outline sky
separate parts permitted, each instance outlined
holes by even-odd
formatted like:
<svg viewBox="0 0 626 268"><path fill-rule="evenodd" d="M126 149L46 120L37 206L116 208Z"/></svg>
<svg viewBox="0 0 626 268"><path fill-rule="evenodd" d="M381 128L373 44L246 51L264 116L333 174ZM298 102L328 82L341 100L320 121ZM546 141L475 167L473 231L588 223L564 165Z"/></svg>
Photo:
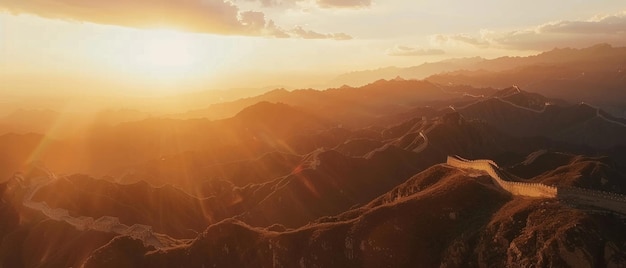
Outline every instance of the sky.
<svg viewBox="0 0 626 268"><path fill-rule="evenodd" d="M406 67L449 58L480 56L488 58L531 55L557 47L586 47L599 43L626 46L626 2L622 0L531 0L523 1L501 0L309 0L81 0L0 0L0 101L6 96L83 95L89 96L110 95L156 96L194 91L216 89L273 87L307 87L319 85L335 76L345 72L392 66Z"/></svg>

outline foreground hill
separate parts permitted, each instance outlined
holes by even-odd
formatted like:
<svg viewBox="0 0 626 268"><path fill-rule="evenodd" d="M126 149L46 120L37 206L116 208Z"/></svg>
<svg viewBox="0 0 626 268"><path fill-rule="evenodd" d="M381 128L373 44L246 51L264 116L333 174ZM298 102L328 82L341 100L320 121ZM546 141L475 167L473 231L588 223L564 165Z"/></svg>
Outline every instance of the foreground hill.
<svg viewBox="0 0 626 268"><path fill-rule="evenodd" d="M418 174L388 193L366 205L334 217L325 218L295 230L289 231L256 228L234 220L228 220L209 227L194 240L185 246L164 251L150 251L131 239L118 239L95 251L84 267L110 267L130 264L134 267L167 267L178 265L189 267L215 266L249 266L264 267L287 266L395 267L402 266L456 266L460 265L481 266L539 265L552 266L582 265L597 266L620 266L624 260L622 255L624 236L618 229L624 227L624 222L615 216L589 214L566 206L556 201L512 198L497 189L487 177L440 165ZM542 241L542 247L536 247L537 241Z"/></svg>
<svg viewBox="0 0 626 268"><path fill-rule="evenodd" d="M441 87L429 82L395 79L357 88L267 93L281 95L284 102L244 100L223 105L230 108L252 102L227 118L217 120L154 118L95 128L79 140L53 140L38 134L0 136L2 170L9 180L0 184L0 267L302 267L529 266L624 266L626 248L623 217L626 161L623 121L587 104L571 104L514 87L498 90L463 87ZM518 197L530 185L517 183L543 183L551 194ZM475 165L446 162L454 154L467 159L488 159ZM490 173L473 169L482 164L495 167L500 166ZM570 187L564 196L549 186ZM578 192L585 192L586 203L577 202ZM516 192L502 185L516 185L523 189ZM507 184L495 174L507 174Z"/></svg>
<svg viewBox="0 0 626 268"><path fill-rule="evenodd" d="M353 267L462 265L481 266L541 265L562 266L581 264L619 267L624 262L624 222L619 216L573 207L556 199L533 199L511 196L496 186L488 176L477 171L463 170L439 163L446 154L458 154L472 158L524 153L546 145L545 141L511 138L486 126L484 122L464 119L460 114L452 112L435 119L417 118L384 130L380 134L383 145L362 156L347 156L331 149L319 149L293 161L298 165L286 175L237 187L227 180L207 180L205 198L194 197L172 186L155 187L143 182L124 185L82 176L52 179L36 190L31 202L44 202L52 209L66 209L68 213L60 222L25 205L29 191L21 186L38 180L34 178L20 182L19 176L1 185L3 225L0 231L2 261L4 266L29 267L42 263L59 266L109 267L234 266L332 266ZM551 154L535 153L510 166L509 171L528 181L579 186L615 192L623 187L621 167L604 158L584 157L571 154L552 160ZM112 234L116 229L79 229L65 223L103 216L109 220L114 216L123 225L149 230L147 234ZM167 236L175 240L156 251L146 238ZM60 240L48 239L51 233L72 239L77 243L63 243L63 248L52 251L53 244ZM279 154L242 162L252 163L282 159ZM32 176L54 176L39 172ZM34 256L38 261L23 257ZM47 243L34 243L43 239ZM542 247L535 246L541 240Z"/></svg>

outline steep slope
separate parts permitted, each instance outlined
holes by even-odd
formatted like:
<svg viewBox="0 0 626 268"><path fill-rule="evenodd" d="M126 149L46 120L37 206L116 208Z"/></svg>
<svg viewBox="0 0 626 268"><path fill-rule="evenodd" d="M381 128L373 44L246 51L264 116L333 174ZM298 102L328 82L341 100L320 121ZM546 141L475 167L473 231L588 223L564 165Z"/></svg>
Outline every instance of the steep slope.
<svg viewBox="0 0 626 268"><path fill-rule="evenodd" d="M98 180L84 176L72 176L68 178L61 178L54 182L39 189L33 198L34 202L46 202L50 207L67 209L71 215L91 217L95 219L105 216L113 216L119 218L120 222L127 225L138 224L150 225L155 232L167 234L173 237L182 238L195 236L194 230L199 231L203 229L216 218L223 218L223 209L211 199L198 199L190 196L170 186L155 188L144 182L126 185L121 185L102 180Z"/></svg>
<svg viewBox="0 0 626 268"><path fill-rule="evenodd" d="M391 191L366 205L334 217L328 217L291 231L270 230L252 227L239 221L229 220L210 226L192 242L185 246L168 250L150 252L146 249L136 249L130 252L121 252L122 246L131 243L112 243L98 250L87 262L85 267L104 267L130 262L137 267L168 267L178 265L193 267L210 266L254 266L258 267L325 266L357 267L452 266L466 265L475 266L513 266L518 264L556 266L587 264L591 266L618 266L624 263L624 235L619 230L624 227L624 222L615 216L589 214L563 205L556 201L538 199L512 198L494 187L490 180L482 175L460 170L439 164L417 175Z"/></svg>
<svg viewBox="0 0 626 268"><path fill-rule="evenodd" d="M515 175L533 182L538 182L550 185L567 186L572 186L589 189L592 189L623 194L626 193L626 173L624 173L624 167L610 158L605 156L599 157L590 157L550 151L539 151L528 157L526 161L513 165L507 170Z"/></svg>
<svg viewBox="0 0 626 268"><path fill-rule="evenodd" d="M105 245L108 241L112 239L113 235L100 232L90 231L79 231L66 224L49 220L45 220L30 226L19 229L6 236L2 241L0 252L0 256L1 264L5 267L38 267L43 263L48 267L78 267L97 249Z"/></svg>
<svg viewBox="0 0 626 268"><path fill-rule="evenodd" d="M366 202L403 181L413 173L426 167L431 163L421 160L413 153L390 147L368 159L347 157L335 151L319 151L308 156L306 164L290 175L280 179L271 193L245 213L237 217L248 224L265 227L278 223L291 228L300 226L321 216L337 214L357 204Z"/></svg>
<svg viewBox="0 0 626 268"><path fill-rule="evenodd" d="M17 183L14 180L0 184L0 219L0 267L39 267L43 265L47 267L61 267L80 266L92 253L96 249L106 244L114 236L105 233L89 231L80 231L67 224L47 219L41 215L27 208L23 207L21 203L24 194Z"/></svg>
<svg viewBox="0 0 626 268"><path fill-rule="evenodd" d="M537 111L541 111L545 109L549 105L567 106L566 102L559 99L552 99L536 93L533 93L522 90L517 86L512 86L514 87L505 88L496 92L495 94L491 95L491 97L500 99L506 102L510 103L519 107L522 107Z"/></svg>
<svg viewBox="0 0 626 268"><path fill-rule="evenodd" d="M546 99L534 94L530 94L520 91L505 98L493 97L456 109L466 118L484 120L498 129L511 135L520 137L539 136L550 138L554 140L604 149L614 146L626 144L626 125L620 121L607 118L599 109L583 103L575 105L565 106L541 104Z"/></svg>
<svg viewBox="0 0 626 268"><path fill-rule="evenodd" d="M459 112L446 112L443 116L430 121L424 130L411 130L404 134L401 139L413 136L416 138L403 149L412 149L412 143L421 143L423 139L418 135L421 131L427 139L428 145L419 152L420 157L427 159L432 159L438 162L445 162L448 155L461 155L472 158L483 158L488 157L503 163L510 163L536 150L544 148L559 148L576 152L584 151L584 149L567 143L557 142L541 137L519 137L510 135L479 119L468 119Z"/></svg>

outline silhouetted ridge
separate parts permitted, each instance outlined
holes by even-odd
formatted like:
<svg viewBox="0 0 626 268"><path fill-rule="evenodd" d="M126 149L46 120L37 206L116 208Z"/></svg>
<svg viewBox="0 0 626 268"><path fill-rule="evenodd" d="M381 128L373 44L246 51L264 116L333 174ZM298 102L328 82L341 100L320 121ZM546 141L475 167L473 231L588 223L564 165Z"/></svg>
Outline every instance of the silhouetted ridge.
<svg viewBox="0 0 626 268"><path fill-rule="evenodd" d="M246 108L240 112L233 118L244 124L243 128L263 128L264 131L290 135L323 129L331 125L328 121L302 110L283 103L272 103L263 101Z"/></svg>
<svg viewBox="0 0 626 268"><path fill-rule="evenodd" d="M590 146L596 148L607 148L618 145L626 144L626 139L622 138L626 133L626 126L620 122L602 116L601 111L594 107L584 103L566 106L552 105L543 105L543 109L537 110L544 100L542 96L529 98L529 93L523 98L511 99L512 96L518 96L526 93L518 93L505 98L490 98L457 109L465 118L483 120L501 131L514 136L521 137L543 136L557 141Z"/></svg>
<svg viewBox="0 0 626 268"><path fill-rule="evenodd" d="M470 85L476 87L488 87L503 88L516 84L526 91L540 94L550 98L562 99L570 103L585 101L598 106L616 116L623 117L625 111L622 100L626 99L626 93L622 90L624 86L624 64L623 60L626 56L626 47L612 47L605 45L600 45L581 49L573 49L569 48L557 49L534 56L526 57L505 57L486 61L461 71L430 76L427 80L439 84ZM484 72L474 72L478 69L484 69Z"/></svg>

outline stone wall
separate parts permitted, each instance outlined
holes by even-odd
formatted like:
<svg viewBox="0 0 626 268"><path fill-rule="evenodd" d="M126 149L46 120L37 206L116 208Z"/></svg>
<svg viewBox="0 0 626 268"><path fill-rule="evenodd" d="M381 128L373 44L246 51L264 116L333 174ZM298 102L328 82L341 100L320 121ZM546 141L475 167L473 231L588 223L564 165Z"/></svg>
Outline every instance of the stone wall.
<svg viewBox="0 0 626 268"><path fill-rule="evenodd" d="M91 230L130 236L136 239L142 240L145 246L152 246L158 249L170 247L177 242L173 239L166 235L160 234L153 232L152 227L147 225L135 224L130 226L120 223L119 218L110 216L103 216L97 219L90 217L82 216L72 217L68 210L60 208L52 208L45 202L35 202L31 199L39 189L45 185L54 181L54 178L40 178L35 181L43 184L33 185L28 189L26 194L22 203L26 207L39 211L48 218L57 221L62 221L82 231L87 230Z"/></svg>
<svg viewBox="0 0 626 268"><path fill-rule="evenodd" d="M526 183L509 181L507 176L501 172L496 163L490 160L468 160L458 157L453 157L449 156L447 162L448 165L454 166L459 168L480 170L485 172L490 175L495 184L499 186L506 191L514 195L534 197L555 198L557 195L557 188L538 183Z"/></svg>
<svg viewBox="0 0 626 268"><path fill-rule="evenodd" d="M620 213L626 215L626 196L619 194L574 187L555 187L537 183L514 182L504 173L500 169L495 162L488 160L469 160L456 156L448 156L447 160L447 164L458 168L479 170L488 173L496 185L513 195L546 198L557 198L574 205L583 206L591 206Z"/></svg>

